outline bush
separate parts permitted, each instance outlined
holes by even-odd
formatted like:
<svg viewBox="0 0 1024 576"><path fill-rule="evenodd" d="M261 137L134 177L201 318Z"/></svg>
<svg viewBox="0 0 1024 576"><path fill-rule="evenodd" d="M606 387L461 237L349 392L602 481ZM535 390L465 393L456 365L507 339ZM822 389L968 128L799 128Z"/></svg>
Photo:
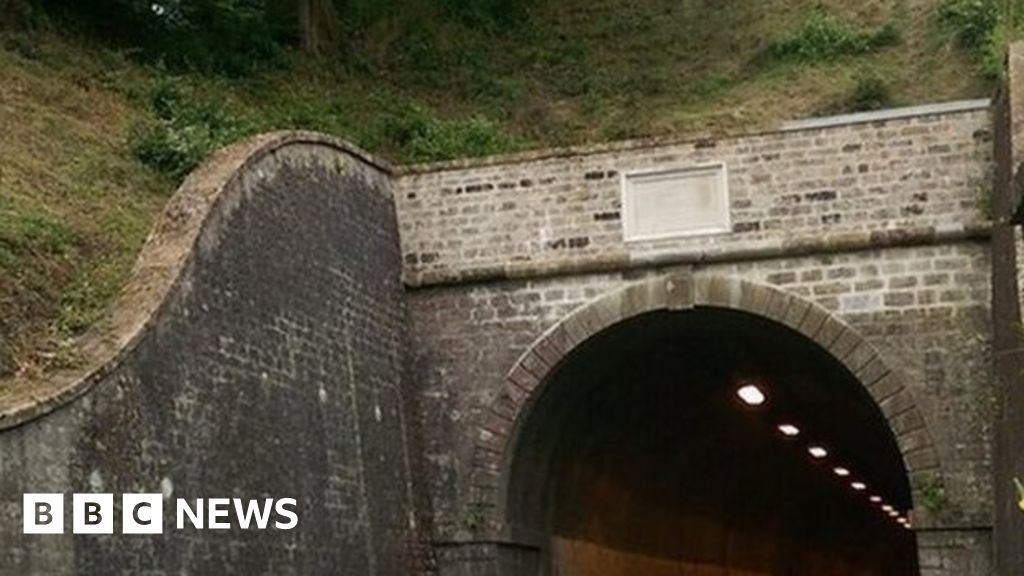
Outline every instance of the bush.
<svg viewBox="0 0 1024 576"><path fill-rule="evenodd" d="M476 116L463 120L444 120L434 117L418 106L410 106L400 113L389 116L383 125L383 135L389 146L402 151L402 156L413 162L428 162L466 156L479 156L499 153L513 149L516 144L515 140L501 131L499 126L486 118Z"/></svg>
<svg viewBox="0 0 1024 576"><path fill-rule="evenodd" d="M999 3L992 0L945 0L940 4L939 13L940 20L952 28L959 43L965 47L974 50L984 47L990 41L992 33L998 25L1001 19Z"/></svg>
<svg viewBox="0 0 1024 576"><path fill-rule="evenodd" d="M257 131L257 126L232 113L223 100L203 98L170 82L163 82L154 92L151 103L156 119L140 124L133 129L129 143L134 155L146 165L178 178L182 177L192 170L210 154L218 148Z"/></svg>
<svg viewBox="0 0 1024 576"><path fill-rule="evenodd" d="M815 111L815 115L826 116L869 111L890 108L896 105L896 100L893 95L891 85L891 78L873 69L864 67L856 71L853 78L854 84L847 92L840 97Z"/></svg>
<svg viewBox="0 0 1024 576"><path fill-rule="evenodd" d="M861 71L856 75L854 88L847 101L847 111L852 112L857 112L883 109L893 106L894 100L889 81L878 73Z"/></svg>
<svg viewBox="0 0 1024 576"><path fill-rule="evenodd" d="M939 20L953 35L959 45L970 53L980 72L985 78L992 79L998 78L1002 74L1003 66L1003 54L1014 26L1009 19L1003 4L998 0L943 0L939 8Z"/></svg>
<svg viewBox="0 0 1024 576"><path fill-rule="evenodd" d="M889 24L873 32L861 28L824 11L816 10L803 23L800 28L786 37L769 45L769 53L774 57L781 60L795 60L805 62L813 62L833 60L841 56L862 54L874 51L883 46L894 44L899 41L899 34L895 27Z"/></svg>

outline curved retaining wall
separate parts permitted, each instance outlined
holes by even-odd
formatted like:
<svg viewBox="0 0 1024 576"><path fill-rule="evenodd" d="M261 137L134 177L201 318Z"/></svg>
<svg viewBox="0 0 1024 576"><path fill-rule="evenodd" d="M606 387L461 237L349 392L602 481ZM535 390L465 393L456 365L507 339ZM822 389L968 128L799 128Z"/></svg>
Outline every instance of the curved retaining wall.
<svg viewBox="0 0 1024 576"><path fill-rule="evenodd" d="M404 316L398 240L387 166L340 142L304 132L268 134L226 149L190 177L175 196L146 245L129 286L110 319L83 340L80 367L41 382L7 382L0 386L0 459L0 572L12 574L406 574L416 556L409 548L415 528L403 392ZM297 498L299 522L294 530L175 530L175 498ZM163 536L122 535L119 509L113 535L71 535L71 492L112 493L118 507L121 493L161 492L165 495ZM22 535L22 494L28 492L65 493L65 535Z"/></svg>

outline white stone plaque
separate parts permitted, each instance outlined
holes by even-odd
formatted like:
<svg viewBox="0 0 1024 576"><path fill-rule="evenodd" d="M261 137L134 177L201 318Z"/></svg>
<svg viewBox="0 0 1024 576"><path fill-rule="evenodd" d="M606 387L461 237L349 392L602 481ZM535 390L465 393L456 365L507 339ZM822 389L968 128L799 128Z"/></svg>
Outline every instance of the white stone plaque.
<svg viewBox="0 0 1024 576"><path fill-rule="evenodd" d="M723 163L673 170L624 174L622 181L623 224L625 241L641 241L726 232L730 231L729 207L726 168Z"/></svg>

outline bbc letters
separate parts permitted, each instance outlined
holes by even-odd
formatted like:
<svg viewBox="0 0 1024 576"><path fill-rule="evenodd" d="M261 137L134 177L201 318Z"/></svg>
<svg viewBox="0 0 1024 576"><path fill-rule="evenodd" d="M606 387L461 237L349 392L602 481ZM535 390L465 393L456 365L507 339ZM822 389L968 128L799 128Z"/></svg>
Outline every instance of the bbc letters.
<svg viewBox="0 0 1024 576"><path fill-rule="evenodd" d="M297 502L292 498L270 498L245 500L238 498L201 498L193 499L179 498L174 501L175 529L271 529L290 530L298 525ZM164 529L164 496L158 493L150 494L123 494L121 498L119 529L121 534L162 534ZM113 494L76 494L71 497L71 531L75 534L114 534L116 513ZM23 496L23 533L28 534L63 534L65 530L65 495L60 493L30 493Z"/></svg>

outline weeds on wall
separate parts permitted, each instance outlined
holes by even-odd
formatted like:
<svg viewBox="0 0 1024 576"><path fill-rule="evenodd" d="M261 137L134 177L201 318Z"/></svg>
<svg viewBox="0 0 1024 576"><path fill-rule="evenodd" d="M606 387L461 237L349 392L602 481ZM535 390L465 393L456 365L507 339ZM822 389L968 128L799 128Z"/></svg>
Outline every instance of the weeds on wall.
<svg viewBox="0 0 1024 576"><path fill-rule="evenodd" d="M942 483L938 479L930 478L918 482L916 488L916 494L919 502L924 509L933 514L938 514L949 508L949 501Z"/></svg>
<svg viewBox="0 0 1024 576"><path fill-rule="evenodd" d="M486 527L488 509L488 505L483 502L470 502L466 507L461 521L462 527L471 533L478 533Z"/></svg>
<svg viewBox="0 0 1024 576"><path fill-rule="evenodd" d="M992 202L993 196L992 183L995 177L995 172L994 167L990 167L981 177L972 178L969 184L974 190L976 195L976 207L981 216L987 220L992 220L993 216Z"/></svg>

